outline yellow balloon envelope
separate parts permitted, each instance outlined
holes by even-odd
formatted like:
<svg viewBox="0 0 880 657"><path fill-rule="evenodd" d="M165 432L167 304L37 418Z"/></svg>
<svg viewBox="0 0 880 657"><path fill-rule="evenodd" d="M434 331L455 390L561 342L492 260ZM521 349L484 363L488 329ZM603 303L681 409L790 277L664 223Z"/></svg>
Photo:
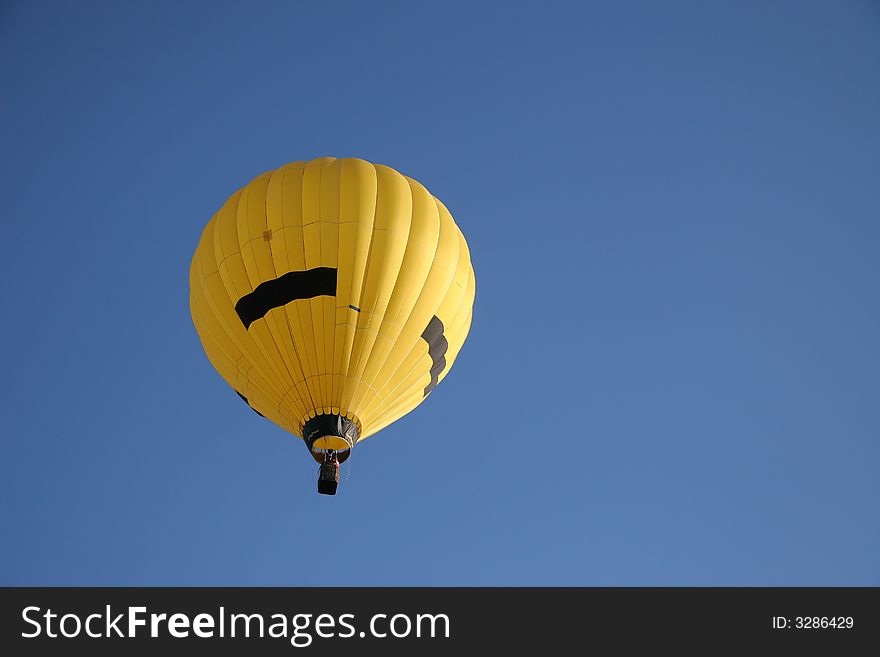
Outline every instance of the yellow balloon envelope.
<svg viewBox="0 0 880 657"><path fill-rule="evenodd" d="M466 241L445 206L416 181L388 167L356 159L322 158L290 164L261 175L231 196L207 224L193 258L190 273L190 302L192 317L207 356L219 373L256 412L303 439L316 459L323 463L348 456L353 445L385 427L416 407L449 372L470 328L476 281Z"/></svg>

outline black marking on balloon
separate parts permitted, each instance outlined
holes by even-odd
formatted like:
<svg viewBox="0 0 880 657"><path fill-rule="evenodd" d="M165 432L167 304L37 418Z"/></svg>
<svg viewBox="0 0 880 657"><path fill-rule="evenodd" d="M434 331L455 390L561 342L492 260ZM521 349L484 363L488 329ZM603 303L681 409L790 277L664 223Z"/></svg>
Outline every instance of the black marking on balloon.
<svg viewBox="0 0 880 657"><path fill-rule="evenodd" d="M319 296L335 296L337 284L337 268L319 267L308 270L289 272L275 279L263 282L252 292L239 299L234 308L247 330L254 321L263 318L269 311L300 299L308 299Z"/></svg>
<svg viewBox="0 0 880 657"><path fill-rule="evenodd" d="M257 414L261 417L266 417L261 414L261 413L251 406L247 398L242 394L236 390L236 394Z"/></svg>
<svg viewBox="0 0 880 657"><path fill-rule="evenodd" d="M353 310L357 312L361 312L361 309L355 306L350 304L348 307Z"/></svg>
<svg viewBox="0 0 880 657"><path fill-rule="evenodd" d="M448 342L443 334L444 326L442 322L437 316L433 316L428 325L421 336L429 345L429 354L432 359L433 365L430 371L431 376L431 380L424 390L424 396L427 396L436 386L439 380L439 375L442 373L446 366L445 354L448 349Z"/></svg>

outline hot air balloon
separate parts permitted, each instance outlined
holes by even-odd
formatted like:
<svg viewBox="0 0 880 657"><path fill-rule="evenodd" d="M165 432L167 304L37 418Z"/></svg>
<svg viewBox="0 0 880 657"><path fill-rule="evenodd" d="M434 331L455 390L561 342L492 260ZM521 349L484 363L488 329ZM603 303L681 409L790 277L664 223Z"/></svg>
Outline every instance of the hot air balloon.
<svg viewBox="0 0 880 657"><path fill-rule="evenodd" d="M190 273L190 305L192 318L207 357L222 377L255 412L302 439L319 466L318 492L334 495L339 481L339 465L349 457L354 446L417 407L448 374L470 328L475 291L475 279L467 243L446 207L418 182L388 167L357 159L321 158L296 162L262 174L232 195L208 223L194 253Z"/></svg>

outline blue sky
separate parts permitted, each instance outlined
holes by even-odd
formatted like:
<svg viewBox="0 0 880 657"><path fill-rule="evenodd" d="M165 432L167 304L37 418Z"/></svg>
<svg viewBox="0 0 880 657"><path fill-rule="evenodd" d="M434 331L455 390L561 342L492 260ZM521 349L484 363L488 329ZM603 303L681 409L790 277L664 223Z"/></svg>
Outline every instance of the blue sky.
<svg viewBox="0 0 880 657"><path fill-rule="evenodd" d="M792 2L226 3L11 2L0 8L0 115L4 301L0 390L0 585L880 585L880 301L880 78L880 12L874 2ZM188 313L188 266L203 225L228 195L256 175L290 161L326 155L363 157L413 175L447 204L468 239L478 280L473 328L451 374L416 411L356 448L335 499L315 493L316 466L300 443L247 409L207 363Z"/></svg>

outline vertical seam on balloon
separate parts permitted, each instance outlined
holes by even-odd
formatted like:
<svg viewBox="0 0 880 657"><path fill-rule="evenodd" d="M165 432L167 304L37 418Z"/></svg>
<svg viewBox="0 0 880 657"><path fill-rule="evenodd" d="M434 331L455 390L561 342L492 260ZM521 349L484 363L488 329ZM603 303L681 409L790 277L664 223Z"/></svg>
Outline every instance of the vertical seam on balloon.
<svg viewBox="0 0 880 657"><path fill-rule="evenodd" d="M288 321L288 327L291 333L291 340L300 362L303 387L306 391L307 399L303 399L303 417L296 419L297 423L301 424L306 421L309 410L316 408L308 380L311 370L306 356L300 356L296 346L296 340L293 330L293 323L291 319L291 312L295 318L295 322L299 328L299 334L305 338L305 333L303 329L303 324L298 307L294 304L285 305L285 311ZM285 170L285 174L282 178L282 192L281 196L282 222L284 228L292 228L296 226L288 226L285 217L284 185L287 176ZM302 190L306 163L304 161L301 175L299 176L300 190L300 199L302 199ZM290 255L285 243L285 254L287 258L286 269L290 272ZM305 257L304 246L303 242L303 263ZM302 207L300 207L300 216L302 219ZM300 231L301 235L304 230L301 225ZM310 404L310 408L305 408L306 404Z"/></svg>
<svg viewBox="0 0 880 657"><path fill-rule="evenodd" d="M297 364L293 360L284 340L285 331L292 342L289 325L286 320L286 310L283 325L279 322L278 313L269 318L269 311L265 316L266 324L276 348L283 361L290 380L289 384L279 397L274 400L280 415L287 418L301 415L301 401L298 395L289 397L292 391L297 391L297 384L302 378L301 367L299 372L293 371L291 367L297 368ZM265 230L260 232L264 234L269 230L268 221L268 184L271 180L271 174L270 179L267 183L263 211L260 215L265 223ZM270 241L268 245L271 263L273 280L278 277ZM275 331L280 335L281 344L275 338ZM265 278L260 274L259 279ZM260 282L261 286L265 281Z"/></svg>
<svg viewBox="0 0 880 657"><path fill-rule="evenodd" d="M324 298L318 298L321 309L321 331L323 343L323 356L324 364L322 376L324 385L322 386L323 408L327 412L332 412L333 401L331 388L332 384L332 362L327 363L328 344L327 346L328 329L326 322L326 314L328 299ZM326 210L323 203L323 191L329 167L335 162L335 158L328 161L322 159L321 174L318 191L318 218L321 219ZM321 222L318 226L319 254L319 266L324 266L326 246L323 233L324 224L329 222ZM332 303L334 316L333 325L335 331L335 312L337 287L335 290ZM338 285L338 263L336 268Z"/></svg>
<svg viewBox="0 0 880 657"><path fill-rule="evenodd" d="M397 365L381 379L378 378L381 371L377 374L375 379L371 383L377 390L381 390L382 386L388 381L392 380L400 369L420 340L420 335L422 331L422 327L416 325L412 313L401 328L401 334L411 326L415 328L416 332L416 336L409 350L405 352L403 358L398 360ZM429 268L428 272L422 282L415 302L413 308L417 307L425 291L426 286L431 277L431 272L433 268ZM440 241L441 221L439 209L435 203L435 208L437 211L438 231L434 246L432 257L432 263L436 256ZM375 407L375 402L364 410L364 415L369 416ZM385 399L391 399L393 395L389 394L384 397L382 406L386 405Z"/></svg>
<svg viewBox="0 0 880 657"><path fill-rule="evenodd" d="M430 266L422 280L412 308L410 310L410 314L400 327L397 339L399 340L404 331L411 325L416 329L418 336L421 331L420 327L416 326L412 316L412 311L418 304L425 290L425 286L430 278L431 270ZM441 218L441 213L435 201L434 206L437 213L437 234L433 244L431 257L432 263L436 255L440 242ZM383 379L376 381L381 373L381 367L370 384L380 391L383 384L392 378L399 368L400 364L396 368L387 374ZM436 200L425 188L425 192L431 198L432 202ZM385 406L385 399L383 398L380 408ZM416 337L413 346L418 343L419 337ZM404 360L409 355L409 351L405 353ZM416 213L413 209L413 219Z"/></svg>
<svg viewBox="0 0 880 657"><path fill-rule="evenodd" d="M284 400L291 390L295 390L299 409L291 409L291 402L285 406L289 417L294 418L293 422L298 422L306 402L300 395L297 385L305 376L300 356L297 349L290 321L290 315L286 303L283 309L285 324L292 352L287 354L298 371L298 377L294 377L294 385L283 394L279 403L284 405ZM283 231L284 225L284 183L288 164L273 171L269 184L275 176L279 176L279 219L282 227L276 232L280 235ZM271 238L268 245L276 279L278 275L278 267L276 263L276 252L272 245ZM268 224L269 200L268 187L267 185L266 206L266 216L267 230L272 230ZM286 271L289 263L285 262L281 268ZM287 258L286 247L284 253ZM273 230L273 238L276 236Z"/></svg>
<svg viewBox="0 0 880 657"><path fill-rule="evenodd" d="M391 405L387 411L380 413L373 419L377 424L381 424L386 418L392 418L388 423L392 422L399 418L402 414L401 409L405 408L408 400L419 391L423 393L419 397L410 409L414 408L423 401L426 396L424 393L425 388L421 386L417 381L412 382L409 386L402 388L405 381L414 373L420 370L424 365L426 355L430 357L430 346L428 353L420 357L412 368L403 377L398 377L399 383L387 397L395 396L399 403ZM447 299L453 283L456 281L454 275L452 281L438 306L437 311ZM453 358L446 359L444 371L451 369ZM418 341L403 362L406 362L413 353L417 353ZM460 231L456 227L459 243L463 240L463 236L460 235ZM459 264L461 260L461 249L459 249ZM372 407L369 411L373 411Z"/></svg>
<svg viewBox="0 0 880 657"><path fill-rule="evenodd" d="M377 309L375 306L369 310L370 322L367 327L367 331L364 335L364 340L361 344L361 352L358 356L358 360L355 366L355 371L360 370L360 365L361 357L365 358L363 370L355 383L354 389L351 394L351 404L355 405L356 401L360 401L358 398L358 394L364 385L369 385L363 377L370 362L370 353L375 345L376 339L367 348L366 341L374 322L376 321L376 313ZM388 307L387 302L382 310L378 328L376 328L376 332L377 338L383 322L385 311ZM378 169L376 175L376 207L378 210L379 202L379 186ZM394 293L394 286L392 286L391 293L388 297L388 301L391 302L391 297ZM364 279L364 286L361 290L366 289L367 276L365 274ZM407 183L407 190L412 198L412 192L409 188L409 183ZM376 231L376 223L374 218L372 230ZM397 275L394 276L394 284L397 285ZM410 224L412 221L412 211L410 208ZM359 303L358 307L362 309L363 305ZM403 262L403 256L401 256L401 265ZM400 273L400 266L396 274ZM406 252L406 247L404 247L404 255ZM376 216L376 212L374 211L374 217Z"/></svg>
<svg viewBox="0 0 880 657"><path fill-rule="evenodd" d="M300 215L302 222L301 238L302 242L303 264L307 270L308 264L306 252L306 233L305 229L306 219L305 205L306 183L306 173L311 160L305 164L301 181L300 196ZM320 386L319 381L317 390L313 391L311 387L318 375L319 365L315 356L315 367L311 375L307 377L305 384L309 392L312 403L312 407L302 420L303 424L312 417L311 413L317 414L319 410L320 395L318 395ZM311 300L302 304L309 309L309 319L308 323L300 314L300 323L302 334L308 346L314 347L314 321L312 317ZM304 331L307 324L309 329L309 335ZM310 349L310 353L314 353L314 349ZM312 370L310 362L310 371Z"/></svg>
<svg viewBox="0 0 880 657"><path fill-rule="evenodd" d="M401 377L396 376L401 372L401 368L411 354L415 352L419 345L417 340L413 347L407 355L401 362L399 367L389 376L387 380L392 380L396 378L400 381L385 397L389 399L394 397L396 392L407 378L420 369L424 358L420 359L412 368ZM449 284L442 295L439 296L439 300L433 309L432 316L437 314L439 309L449 292L455 281L455 273L458 268L461 256L460 245L457 251L455 264L453 270L453 274L450 278ZM456 232L457 244L461 245L459 235L460 231L450 215L450 219L452 219L452 225ZM438 206L438 212L443 214L436 197L432 197ZM439 243L439 234L438 236L438 245Z"/></svg>
<svg viewBox="0 0 880 657"><path fill-rule="evenodd" d="M297 377L291 370L288 361L292 360L286 346L281 345L275 340L274 333L270 327L270 334L277 349L290 379L290 384L276 402L279 414L283 416L289 415L290 405L283 406L285 400L291 389L295 389ZM267 179L261 215L263 219L264 228L262 232L264 237L269 230L268 219L269 184L276 171L272 171ZM278 278L278 274L275 265L272 250L271 240L266 240L271 266L272 279ZM276 332L283 337L283 330L278 326L277 315L271 318ZM257 268L258 279L262 279L257 258L254 253L254 261ZM251 244L256 239L249 239L247 244ZM248 207L247 217L249 221L250 212ZM267 312L266 320L269 320Z"/></svg>
<svg viewBox="0 0 880 657"><path fill-rule="evenodd" d="M253 350L254 355L259 355L264 360L268 370L263 373L266 378L277 383L279 392L284 389L284 383L280 375L280 371L275 371L273 364L266 351L264 346L245 330L245 338L239 346L243 354ZM237 228L237 221L238 211L242 196L247 186L239 191L235 198L234 207L229 209L235 223L236 241L238 245ZM219 263L216 270L220 276L225 294L224 301L234 307L233 296L223 279ZM216 311L212 303L212 309L218 319L222 322L230 336L234 335L229 325L222 319L222 315ZM219 226L222 215L218 219L218 224L215 228L216 240L220 242L222 255L222 240L220 226ZM214 258L216 264L217 249L214 248ZM231 255L241 255L240 251ZM249 357L252 363L255 361ZM273 389L277 386L272 385Z"/></svg>
<svg viewBox="0 0 880 657"><path fill-rule="evenodd" d="M281 407L281 401L291 387L295 385L295 378L288 365L287 361L284 357L280 346L275 338L275 333L280 331L275 317L270 317L267 312L265 325L271 341L288 376L289 383L280 397L274 400L279 415L286 415ZM245 228L249 229L250 218L251 214L250 209L254 188L254 180L248 185L251 187L244 213ZM256 271L257 284L250 280L250 275L245 264L245 272L253 289L262 282L258 261L256 254L252 254ZM263 208L258 214L262 216L265 231L269 228L266 213L266 199L264 193ZM237 229L242 228L237 224L236 236L239 246L239 251L242 255L243 264L244 258L240 237L241 231ZM273 274L277 277L273 261L272 266ZM268 179L266 183L268 190ZM254 336L255 340L259 338Z"/></svg>
<svg viewBox="0 0 880 657"><path fill-rule="evenodd" d="M238 358L233 358L231 354L224 348L221 341L216 338L208 323L202 319L203 329L207 336L224 356L229 363L237 370L241 369L237 364L239 360L244 359L253 367L246 353L240 349ZM225 332L233 344L236 342L223 319L221 316L215 313L208 294L204 294L205 298L212 313L220 326L225 329ZM271 398L273 395L251 379L247 381L264 395ZM199 271L199 279L202 283L203 289L206 289L205 282L207 280L200 262L197 264ZM218 271L215 275L219 275Z"/></svg>
<svg viewBox="0 0 880 657"><path fill-rule="evenodd" d="M235 243L238 247L236 253L231 253L230 257L239 256L242 266L249 287L254 287L244 259L239 232L239 218L243 210L246 223L249 215L249 208L251 200L253 179L245 186L236 202L234 217L234 227ZM284 373L278 366L277 362L267 344L255 334L245 331L246 335L256 349L262 353L269 367L277 378L280 385L279 393L283 394L283 390L286 389L286 383L283 378ZM266 328L269 334L276 352L281 355L276 345L270 328L267 323ZM290 379L290 372L281 358L284 369ZM235 301L230 293L229 298L234 307ZM271 396L270 401L275 402L278 396ZM241 204L244 196L245 203ZM259 271L256 276L259 278ZM227 293L231 292L227 288Z"/></svg>
<svg viewBox="0 0 880 657"><path fill-rule="evenodd" d="M286 415L291 416L291 405L295 414L302 414L302 401L297 393L295 403L289 403L282 409L284 400L291 390L296 390L296 385L299 379L288 367L288 372L291 376L292 384L284 393L278 401L279 411ZM285 320L285 327L294 353L291 354L285 342L283 346L286 354L285 365L287 367L287 360L291 361L291 365L297 368L299 377L304 377L298 354L290 330L289 323ZM269 216L269 188L273 177L277 175L281 176L280 184L283 185L283 168L272 171L267 182L264 202L263 215L266 231L271 231L268 221ZM272 245L272 239L266 240L272 269L273 279L277 279L279 275L275 262L275 256ZM282 335L282 342L284 342L283 335L285 329L279 326L277 312L274 318L276 331ZM285 307L283 311L287 321L287 311ZM255 237L248 243L255 241Z"/></svg>
<svg viewBox="0 0 880 657"><path fill-rule="evenodd" d="M321 198L321 189L323 177L324 161L320 159L318 168L317 191L316 195L317 201L316 220L317 258L319 266L322 261L322 241L320 220L322 207ZM315 349L318 372L316 372L316 381L318 400L317 412L322 412L325 406L324 391L321 384L326 370L326 362L322 368L322 363L325 359L324 353L320 353ZM318 312L315 312L315 305L311 299L307 302L312 306L312 317L313 337L316 343L320 334L323 343L323 305L321 299L317 300Z"/></svg>
<svg viewBox="0 0 880 657"><path fill-rule="evenodd" d="M350 407L357 387L357 381L348 381L353 378L352 363L354 363L354 369L357 369L359 354L354 353L355 346L362 319L366 313L358 311L352 338L352 344L345 370L345 376L342 394L340 398L340 404L344 402ZM376 226L376 221L379 192L378 170L374 164L368 163L373 170L373 177L375 190L371 226L368 238L369 242L367 249L358 297L357 307L364 310L363 298L370 267L373 245L373 238ZM347 388L351 388L351 394L345 401L345 393ZM356 413L354 408L346 408L346 412ZM357 256L358 242L355 246L355 256ZM368 309L367 313L372 313Z"/></svg>
<svg viewBox="0 0 880 657"><path fill-rule="evenodd" d="M444 335L453 336L462 334L461 345L458 346L458 350L453 350L451 341L448 345L446 363L443 371L439 373L437 385L445 378L452 369L454 363L467 336L467 332L463 328L468 322L472 316L472 303L468 303L468 296L466 291L462 297L460 305L455 311L453 320L445 327ZM398 393L399 403L389 408L389 410L373 419L378 431L395 421L416 407L425 399L426 395L422 394L413 401L414 394L420 392L418 381L414 383L404 390ZM468 284L473 280L475 288L475 278L473 274L473 268L468 259ZM465 309L464 321L458 321Z"/></svg>
<svg viewBox="0 0 880 657"><path fill-rule="evenodd" d="M336 295L334 299L333 320L333 332L331 356L331 372L336 371L336 352L337 334L340 330L337 324L337 319L340 294L339 285L339 272L341 268L342 233L340 228L342 217L342 160L336 159L336 194L337 198L336 213L336 252L337 282ZM341 416L341 406L340 391L336 389L341 385L341 371L332 374L330 379L331 395L331 410L335 406Z"/></svg>
<svg viewBox="0 0 880 657"><path fill-rule="evenodd" d="M287 314L288 327L291 332L290 338L299 359L303 387L306 391L307 399L303 399L303 417L297 420L303 422L310 409L306 408L307 404L314 408L315 402L308 382L306 378L311 370L311 365L308 364L308 356L301 356L296 346L296 339L291 322L291 313L293 313L295 322L299 328L299 333L304 335L302 328L303 323L297 304L286 305L284 310ZM284 185L287 175L281 179L281 221L285 229L289 227L285 218ZM303 163L302 173L299 177L300 199L302 199L302 189L305 172L305 163ZM287 267L290 268L290 255L287 251L287 244L285 240L285 253L287 257ZM305 251L303 251L303 262L305 262ZM300 228L300 234L305 229ZM302 209L299 216L302 217Z"/></svg>
<svg viewBox="0 0 880 657"><path fill-rule="evenodd" d="M361 374L359 376L352 395L352 404L362 402L358 395L362 387L375 390L364 378L370 358L370 353L374 346L384 319L385 312L393 294L394 289L405 254L405 245L404 251L401 255L401 260L394 275L395 279L390 291L385 305L377 315L378 308L374 307L370 312L370 323L369 327L372 328L374 322L378 319L379 323L376 328L375 335L369 345L369 348L365 348L367 339L370 334L370 330L365 334L361 354L365 359L363 368L361 368L360 361L360 357L357 363L356 370L360 370ZM389 169L392 176L400 176L405 183L407 192L410 196L410 205L412 202L412 192L408 182L403 175L393 169ZM393 225L387 229L381 229L393 233L397 231ZM412 207L410 207L410 229L412 220ZM380 403L384 403L381 398L379 394ZM409 229L406 236L407 240L409 236ZM385 285L380 283L380 289ZM378 203L378 193L377 195L377 205Z"/></svg>
<svg viewBox="0 0 880 657"><path fill-rule="evenodd" d="M372 362L374 350L383 326L388 322L400 326L395 320L388 320L386 316L387 310L395 296L403 267L406 260L407 250L411 243L410 237L413 232L416 220L415 201L410 180L400 174L404 178L410 201L410 222L403 254L394 276L394 280L388 302L383 311L381 321L376 332L376 336L371 347L371 352L368 356L364 368L365 375ZM374 385L375 378L379 374L378 370L371 380L362 377L362 383L377 392L377 398L382 409L385 405L385 400ZM421 289L416 297L416 302L421 294ZM357 397L357 388L353 397ZM398 338L400 333L398 330Z"/></svg>

